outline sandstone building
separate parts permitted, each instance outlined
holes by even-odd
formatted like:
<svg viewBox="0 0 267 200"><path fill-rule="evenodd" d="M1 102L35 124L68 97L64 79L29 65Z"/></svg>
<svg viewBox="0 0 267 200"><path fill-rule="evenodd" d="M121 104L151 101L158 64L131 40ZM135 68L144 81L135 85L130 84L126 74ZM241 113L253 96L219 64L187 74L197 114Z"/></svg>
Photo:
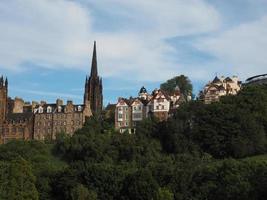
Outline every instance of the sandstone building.
<svg viewBox="0 0 267 200"><path fill-rule="evenodd" d="M240 82L237 76L233 76L232 78L223 76L219 78L216 76L212 81L205 85L204 90L200 92L199 97L199 99L204 101L204 103L209 104L213 102L217 102L221 96L230 95L236 95L241 88L241 80Z"/></svg>
<svg viewBox="0 0 267 200"><path fill-rule="evenodd" d="M115 128L121 133L127 131L130 133L135 133L135 128L139 122L146 118L151 117L155 117L159 119L159 121L163 121L167 119L171 114L174 109L178 108L181 103L185 102L185 98L180 92L179 86L177 86L174 93L170 94L160 89L155 89L150 95L144 87L140 89L138 97L126 99L127 98L119 98L116 105L115 114Z"/></svg>
<svg viewBox="0 0 267 200"><path fill-rule="evenodd" d="M0 144L5 143L11 140L15 139L30 140L34 139L39 140L43 140L47 139L50 140L55 139L57 133L64 132L67 134L72 135L77 129L81 129L87 117L90 117L93 113L97 114L101 112L103 104L102 84L102 80L98 75L97 68L96 45L94 42L94 46L90 77L86 78L84 98L84 103L76 105L71 101L69 101L65 104L59 99L53 104L49 104L43 101L41 102L36 102L28 103L17 97L14 99L8 97L8 80L1 77L0 80Z"/></svg>

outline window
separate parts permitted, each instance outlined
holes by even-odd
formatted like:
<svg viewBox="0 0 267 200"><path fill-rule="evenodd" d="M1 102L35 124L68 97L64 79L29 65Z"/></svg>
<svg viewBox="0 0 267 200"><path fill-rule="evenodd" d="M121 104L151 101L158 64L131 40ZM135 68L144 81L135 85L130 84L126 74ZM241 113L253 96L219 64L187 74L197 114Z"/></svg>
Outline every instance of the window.
<svg viewBox="0 0 267 200"><path fill-rule="evenodd" d="M156 101L158 102L164 102L164 99L161 98Z"/></svg>
<svg viewBox="0 0 267 200"><path fill-rule="evenodd" d="M38 110L40 112L38 113L43 113L43 108L40 106Z"/></svg>
<svg viewBox="0 0 267 200"><path fill-rule="evenodd" d="M52 108L53 107L49 106L47 108L47 113L51 113L52 112Z"/></svg>
<svg viewBox="0 0 267 200"><path fill-rule="evenodd" d="M122 111L122 107L118 107L118 111Z"/></svg>
<svg viewBox="0 0 267 200"><path fill-rule="evenodd" d="M60 106L58 106L58 112L62 112L62 107Z"/></svg>
<svg viewBox="0 0 267 200"><path fill-rule="evenodd" d="M159 110L159 106L156 106L156 109Z"/></svg>
<svg viewBox="0 0 267 200"><path fill-rule="evenodd" d="M164 106L163 104L161 108L164 110Z"/></svg>
<svg viewBox="0 0 267 200"><path fill-rule="evenodd" d="M128 122L125 122L125 126L128 126Z"/></svg>
<svg viewBox="0 0 267 200"><path fill-rule="evenodd" d="M118 114L118 118L121 119L123 118L123 115L122 114Z"/></svg>
<svg viewBox="0 0 267 200"><path fill-rule="evenodd" d="M78 111L82 111L82 107L80 106L78 106Z"/></svg>
<svg viewBox="0 0 267 200"><path fill-rule="evenodd" d="M14 128L16 127L12 128L12 133L15 134L16 134L16 128Z"/></svg>
<svg viewBox="0 0 267 200"><path fill-rule="evenodd" d="M142 113L133 113L133 119L142 119Z"/></svg>

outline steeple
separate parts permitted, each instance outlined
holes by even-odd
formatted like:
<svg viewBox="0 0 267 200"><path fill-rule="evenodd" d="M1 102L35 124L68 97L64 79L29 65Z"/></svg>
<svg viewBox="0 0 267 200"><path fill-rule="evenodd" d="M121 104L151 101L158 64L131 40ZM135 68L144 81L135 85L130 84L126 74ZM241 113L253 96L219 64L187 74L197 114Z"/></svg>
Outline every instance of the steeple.
<svg viewBox="0 0 267 200"><path fill-rule="evenodd" d="M8 80L6 76L5 83L5 87L8 88Z"/></svg>
<svg viewBox="0 0 267 200"><path fill-rule="evenodd" d="M91 67L91 72L90 77L86 77L85 84L84 103L85 104L87 103L85 102L90 102L90 107L92 111L92 113L97 115L101 113L103 105L103 90L102 81L101 77L98 76L97 62L96 43L95 41L94 44L93 53Z"/></svg>
<svg viewBox="0 0 267 200"><path fill-rule="evenodd" d="M98 76L97 65L97 60L96 45L96 41L94 41L94 45L93 54L91 68L91 77L96 77Z"/></svg>

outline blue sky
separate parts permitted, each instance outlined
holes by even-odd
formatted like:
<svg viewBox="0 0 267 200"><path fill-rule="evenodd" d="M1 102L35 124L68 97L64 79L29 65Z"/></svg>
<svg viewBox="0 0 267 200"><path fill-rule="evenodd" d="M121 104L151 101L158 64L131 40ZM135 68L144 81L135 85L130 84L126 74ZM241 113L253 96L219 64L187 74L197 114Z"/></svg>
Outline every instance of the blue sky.
<svg viewBox="0 0 267 200"><path fill-rule="evenodd" d="M65 100L70 99L77 103L82 102L85 77L90 71L93 41L97 40L98 62L99 72L104 82L104 103L115 102L119 96L135 96L143 84L149 90L159 87L160 83L177 75L184 74L190 78L194 85L194 93L198 92L206 82L213 78L215 74L229 76L238 75L242 81L251 76L267 72L267 0L132 0L24 0L2 0L0 4L0 66L1 74L9 77L9 95L13 97L18 96L23 98L27 101L42 100L53 102L59 97Z"/></svg>

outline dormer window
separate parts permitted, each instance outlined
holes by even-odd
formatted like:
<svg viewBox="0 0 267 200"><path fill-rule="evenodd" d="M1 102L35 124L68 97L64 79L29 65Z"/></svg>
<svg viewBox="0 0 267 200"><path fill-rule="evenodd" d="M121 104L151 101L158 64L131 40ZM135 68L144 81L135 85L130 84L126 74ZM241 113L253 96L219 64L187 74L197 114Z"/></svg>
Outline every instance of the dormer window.
<svg viewBox="0 0 267 200"><path fill-rule="evenodd" d="M40 106L38 110L39 113L43 113L43 108Z"/></svg>
<svg viewBox="0 0 267 200"><path fill-rule="evenodd" d="M58 112L62 112L62 107L60 106L58 106Z"/></svg>
<svg viewBox="0 0 267 200"><path fill-rule="evenodd" d="M52 111L52 107L48 106L47 109L47 113L51 113Z"/></svg>

